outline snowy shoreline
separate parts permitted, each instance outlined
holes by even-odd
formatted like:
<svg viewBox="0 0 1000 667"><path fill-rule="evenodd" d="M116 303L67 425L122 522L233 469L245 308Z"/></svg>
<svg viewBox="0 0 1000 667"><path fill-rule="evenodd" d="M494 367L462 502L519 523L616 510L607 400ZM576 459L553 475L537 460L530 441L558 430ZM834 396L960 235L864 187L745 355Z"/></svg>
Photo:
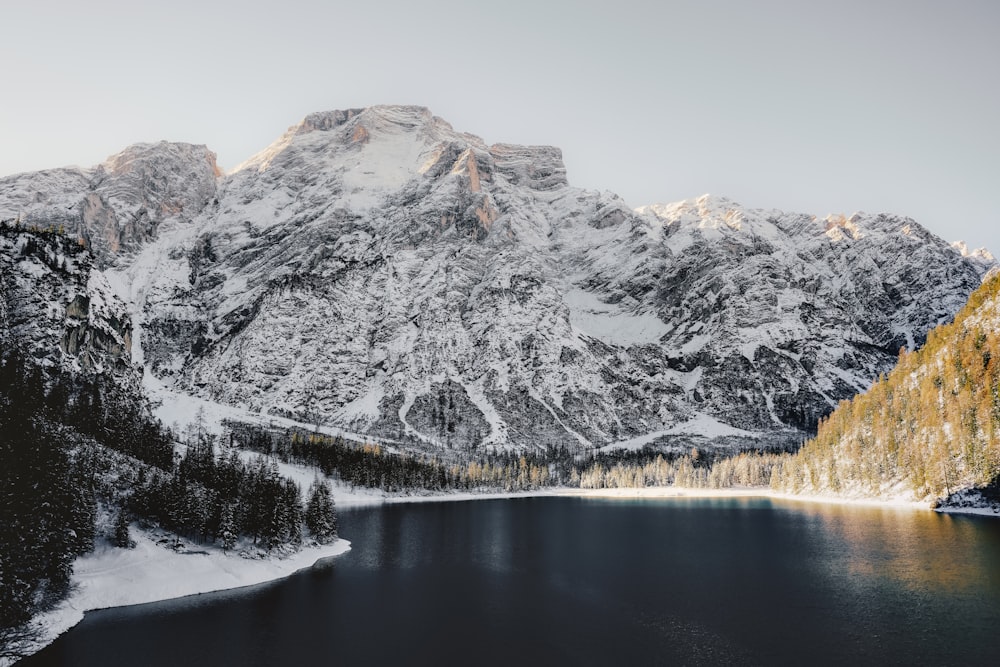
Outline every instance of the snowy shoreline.
<svg viewBox="0 0 1000 667"><path fill-rule="evenodd" d="M75 561L71 595L54 609L35 620L44 633L34 652L40 650L81 621L87 611L155 602L246 587L278 580L311 567L320 561L346 553L351 548L348 541L340 539L329 545L307 546L285 558L254 559L223 552L220 548L198 546L198 552L176 552L157 544L148 533L135 533L137 547L129 551L105 545ZM419 495L388 495L352 493L343 487L334 487L337 505L345 509L388 505L545 497L571 497L607 499L762 498L815 504L861 506L997 517L998 513L987 507L952 507L932 508L929 503L894 499L846 498L782 493L763 488L704 489L681 487L661 487L586 489L561 487L531 491L499 493L476 491Z"/></svg>
<svg viewBox="0 0 1000 667"><path fill-rule="evenodd" d="M121 549L105 544L75 561L71 595L50 611L35 618L35 624L41 629L41 636L31 652L37 652L79 623L88 611L149 603L252 586L278 580L314 566L320 561L346 553L351 547L347 540L339 539L328 545L309 545L284 558L246 558L232 552L228 553L217 547L196 546L197 551L178 552L157 544L146 532L132 531L137 545L134 549ZM0 666L7 664L0 660Z"/></svg>
<svg viewBox="0 0 1000 667"><path fill-rule="evenodd" d="M626 498L733 498L741 497L778 499L817 504L866 506L931 510L929 503L905 500L896 498L881 499L871 498L855 498L815 495L800 495L774 491L766 487L746 487L715 489L707 489L683 487L644 487L640 488L606 489L582 489L581 495L589 497Z"/></svg>
<svg viewBox="0 0 1000 667"><path fill-rule="evenodd" d="M337 499L338 506L345 507L369 505L437 502L540 497L571 497L617 499L744 498L764 498L802 503L926 511L945 514L961 514L1000 517L1000 512L995 512L989 507L968 507L948 506L933 508L929 502L907 500L898 498L856 498L818 495L800 495L774 491L765 487L746 487L719 489L709 489L667 486L657 487L586 489L567 487L558 487L533 491L501 493L481 492L462 492L407 496L384 496L380 501L375 497L354 505L349 499Z"/></svg>

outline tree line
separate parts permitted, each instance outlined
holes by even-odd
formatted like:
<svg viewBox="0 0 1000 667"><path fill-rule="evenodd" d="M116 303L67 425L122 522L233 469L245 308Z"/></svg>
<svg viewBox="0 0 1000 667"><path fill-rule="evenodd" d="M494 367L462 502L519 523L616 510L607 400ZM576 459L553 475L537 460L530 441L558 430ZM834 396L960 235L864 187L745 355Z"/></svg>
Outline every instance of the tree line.
<svg viewBox="0 0 1000 667"><path fill-rule="evenodd" d="M721 453L693 448L686 452L666 452L650 447L575 455L561 446L532 452L472 453L462 456L451 454L452 461L444 461L434 456L397 452L377 444L348 441L341 437L292 428L284 430L242 423L227 422L230 445L273 457L284 462L315 466L325 475L355 487L378 489L390 493L420 491L527 491L550 487L565 486L591 489L678 486L693 488L757 487L770 485L773 473L789 455L766 452Z"/></svg>
<svg viewBox="0 0 1000 667"><path fill-rule="evenodd" d="M280 430L245 424L227 423L232 444L289 462L315 466L325 475L338 479L350 485L396 492L419 490L446 491L488 489L510 492L531 490L570 483L574 462L573 456L565 447L525 453L509 452L477 455L468 460L443 461L437 457L393 451L377 444L350 442L341 437L294 429Z"/></svg>

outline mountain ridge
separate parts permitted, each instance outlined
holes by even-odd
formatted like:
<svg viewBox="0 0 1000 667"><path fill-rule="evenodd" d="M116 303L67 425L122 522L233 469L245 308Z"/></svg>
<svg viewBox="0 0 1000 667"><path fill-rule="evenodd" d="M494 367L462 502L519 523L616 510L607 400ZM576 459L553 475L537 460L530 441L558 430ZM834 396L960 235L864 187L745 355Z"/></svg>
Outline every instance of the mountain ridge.
<svg viewBox="0 0 1000 667"><path fill-rule="evenodd" d="M598 447L662 432L661 445L689 446L706 438L672 436L685 421L714 422L755 434L740 446L796 445L838 401L862 391L894 362L900 346L917 346L931 327L952 317L991 265L989 258L953 248L909 219L886 215L817 218L808 215L749 209L717 196L631 209L617 195L573 188L557 148L491 144L456 130L423 107L379 107L311 114L272 144L221 178L205 156L125 184L132 199L100 195L115 214L120 248L96 244L112 283L129 302L137 328L135 358L172 387L268 413L322 421L431 448ZM155 217L162 188L155 183L197 184L183 204ZM24 199L24 189L0 178L0 214ZM122 221L142 210L155 225L122 238ZM41 205L30 215L46 218Z"/></svg>

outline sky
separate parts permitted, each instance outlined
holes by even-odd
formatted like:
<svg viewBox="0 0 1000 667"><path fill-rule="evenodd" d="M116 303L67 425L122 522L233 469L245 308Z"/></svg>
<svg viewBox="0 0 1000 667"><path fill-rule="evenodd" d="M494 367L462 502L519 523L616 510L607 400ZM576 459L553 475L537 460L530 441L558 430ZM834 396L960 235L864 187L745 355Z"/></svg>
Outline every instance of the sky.
<svg viewBox="0 0 1000 667"><path fill-rule="evenodd" d="M572 185L616 192L632 207L714 193L748 206L816 214L886 212L910 216L943 238L1000 252L1000 41L1000 3L993 0L841 0L821 3L796 0L605 1L465 0L268 1L34 0L0 5L0 175L66 165L92 166L133 142L166 140L206 144L218 154L220 165L229 169L263 148L309 112L381 104L422 104L460 130L497 142L560 146Z"/></svg>

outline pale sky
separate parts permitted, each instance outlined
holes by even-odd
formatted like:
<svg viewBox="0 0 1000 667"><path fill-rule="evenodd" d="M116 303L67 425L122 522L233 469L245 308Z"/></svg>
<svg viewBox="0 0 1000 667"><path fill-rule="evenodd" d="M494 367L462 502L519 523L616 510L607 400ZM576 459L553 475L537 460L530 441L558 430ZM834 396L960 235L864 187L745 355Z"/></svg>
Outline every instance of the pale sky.
<svg viewBox="0 0 1000 667"><path fill-rule="evenodd" d="M816 214L882 211L908 215L944 238L1000 251L1000 213L994 199L1000 192L1000 2L993 0L841 0L821 3L798 0L665 1L423 0L308 1L118 0L34 0L0 4L0 175L71 164L91 166L133 142L166 140L207 144L229 169L264 147L309 112L384 103L424 105L456 127L494 142L556 145L562 149L572 185L616 191L632 206L685 199L709 192L752 206Z"/></svg>

